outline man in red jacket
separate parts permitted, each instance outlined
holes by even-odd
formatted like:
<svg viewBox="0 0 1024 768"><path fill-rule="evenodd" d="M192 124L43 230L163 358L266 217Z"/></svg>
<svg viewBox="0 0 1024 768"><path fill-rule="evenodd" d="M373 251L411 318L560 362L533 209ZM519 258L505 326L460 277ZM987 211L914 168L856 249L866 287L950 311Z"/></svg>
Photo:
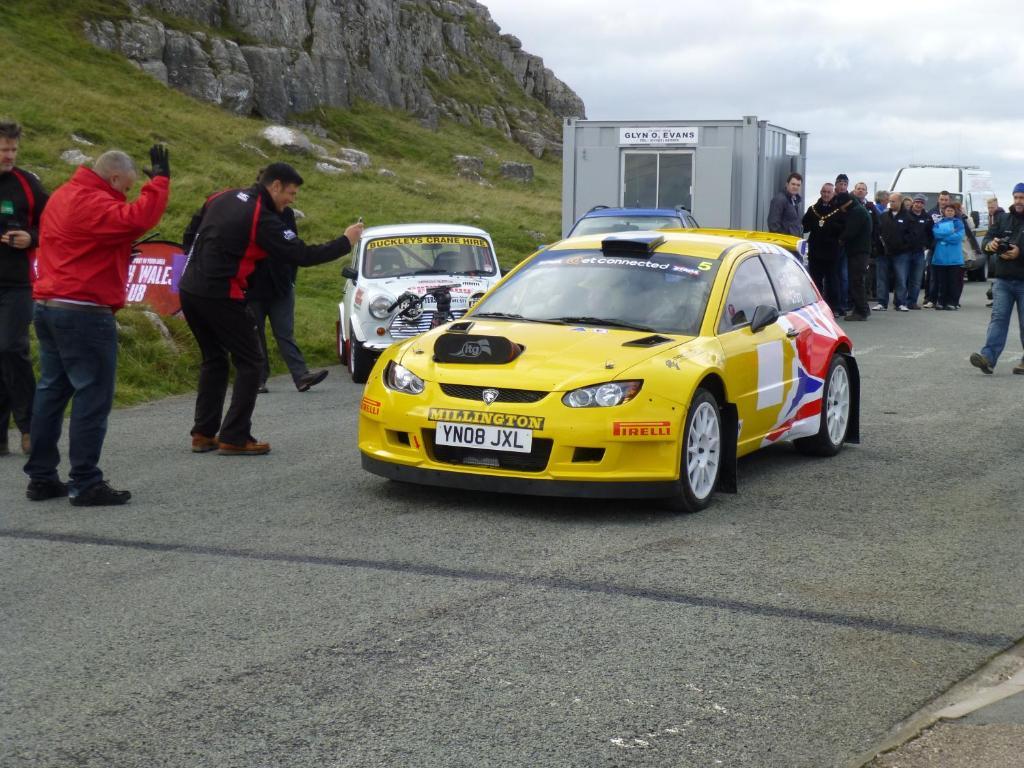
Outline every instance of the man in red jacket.
<svg viewBox="0 0 1024 768"><path fill-rule="evenodd" d="M131 492L113 489L104 479L98 465L114 395L117 354L117 333L113 314L125 304L127 275L133 242L158 223L166 207L169 193L169 166L166 148L155 146L149 151L153 169L145 170L152 180L144 185L136 202L128 204L126 197L138 178L132 158L120 151L106 152L97 159L93 169L82 167L51 196L42 217L33 297L36 301L33 320L39 344L41 373L34 400L31 427L31 452L24 471L30 476L26 496L35 501L70 495L71 505L82 506L125 504ZM58 447L65 407L72 398L69 456L71 466L68 484L61 482L57 472L60 459Z"/></svg>

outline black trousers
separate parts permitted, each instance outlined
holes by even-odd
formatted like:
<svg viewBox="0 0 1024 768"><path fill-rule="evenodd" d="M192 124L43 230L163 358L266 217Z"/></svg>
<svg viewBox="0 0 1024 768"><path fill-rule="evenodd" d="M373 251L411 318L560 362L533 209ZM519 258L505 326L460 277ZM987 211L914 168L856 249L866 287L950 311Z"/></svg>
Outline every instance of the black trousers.
<svg viewBox="0 0 1024 768"><path fill-rule="evenodd" d="M812 257L809 261L808 266L809 273L822 296L823 296L834 314L838 315L842 306L840 298L840 267L838 258L830 260L816 259Z"/></svg>
<svg viewBox="0 0 1024 768"><path fill-rule="evenodd" d="M854 313L866 317L871 314L868 299L869 253L848 253L847 256L850 298Z"/></svg>
<svg viewBox="0 0 1024 768"><path fill-rule="evenodd" d="M3 438L0 442L5 442L11 414L17 427L23 433L30 433L32 406L36 383L31 361L29 328L32 322L34 304L30 286L18 287L0 287L0 430Z"/></svg>
<svg viewBox="0 0 1024 768"><path fill-rule="evenodd" d="M200 348L202 355L192 435L217 436L223 442L240 445L251 439L251 420L256 401L264 359L255 320L243 302L226 298L207 298L181 291L180 296L183 314ZM229 355L236 372L230 406L222 418L229 377Z"/></svg>

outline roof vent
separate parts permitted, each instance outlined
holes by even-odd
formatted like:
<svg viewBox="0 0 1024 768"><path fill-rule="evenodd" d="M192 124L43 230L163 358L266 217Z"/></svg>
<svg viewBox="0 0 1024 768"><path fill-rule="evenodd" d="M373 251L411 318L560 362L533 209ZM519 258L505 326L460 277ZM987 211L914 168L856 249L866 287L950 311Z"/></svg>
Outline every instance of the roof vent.
<svg viewBox="0 0 1024 768"><path fill-rule="evenodd" d="M606 254L610 253L646 255L654 252L665 240L664 235L651 232L642 233L610 235L602 240L602 252Z"/></svg>

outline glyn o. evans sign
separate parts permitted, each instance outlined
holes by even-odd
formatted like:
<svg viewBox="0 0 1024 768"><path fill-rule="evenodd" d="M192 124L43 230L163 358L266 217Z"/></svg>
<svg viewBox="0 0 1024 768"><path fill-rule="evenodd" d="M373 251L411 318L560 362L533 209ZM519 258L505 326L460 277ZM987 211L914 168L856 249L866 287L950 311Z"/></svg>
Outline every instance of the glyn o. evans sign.
<svg viewBox="0 0 1024 768"><path fill-rule="evenodd" d="M658 146L681 145L696 145L698 141L698 127L665 126L661 127L620 127L619 146Z"/></svg>

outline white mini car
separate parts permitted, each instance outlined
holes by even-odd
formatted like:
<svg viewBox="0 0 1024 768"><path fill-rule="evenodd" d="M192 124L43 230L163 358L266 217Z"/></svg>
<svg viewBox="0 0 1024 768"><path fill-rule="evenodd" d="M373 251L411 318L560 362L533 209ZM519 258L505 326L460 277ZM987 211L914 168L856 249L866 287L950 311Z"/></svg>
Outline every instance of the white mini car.
<svg viewBox="0 0 1024 768"><path fill-rule="evenodd" d="M337 321L337 345L340 361L348 366L353 382L366 382L377 356L392 343L405 340L459 317L501 278L490 235L481 229L459 225L426 223L367 227L358 243L351 264L341 271L347 279Z"/></svg>

